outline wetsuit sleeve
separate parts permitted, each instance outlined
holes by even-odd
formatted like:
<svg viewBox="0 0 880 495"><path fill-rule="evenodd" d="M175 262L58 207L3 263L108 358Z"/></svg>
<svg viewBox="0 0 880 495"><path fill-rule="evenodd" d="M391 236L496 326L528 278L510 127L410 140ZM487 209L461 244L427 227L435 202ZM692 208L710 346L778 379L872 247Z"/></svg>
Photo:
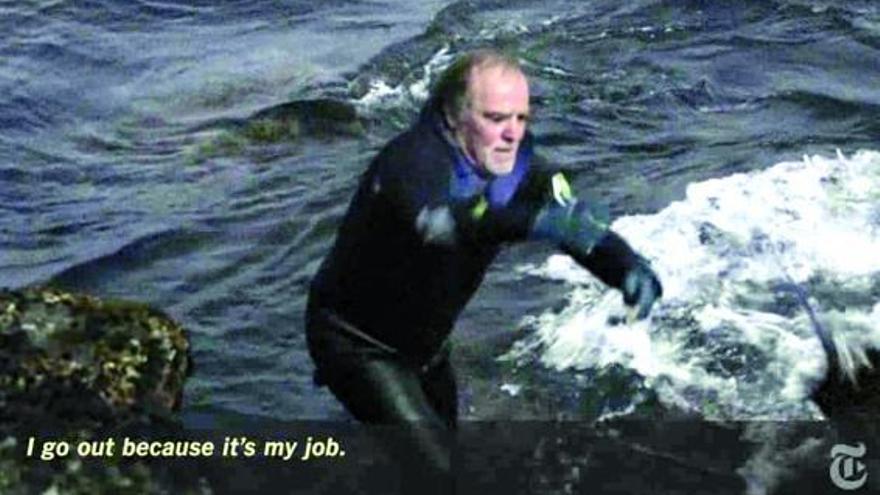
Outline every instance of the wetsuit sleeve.
<svg viewBox="0 0 880 495"><path fill-rule="evenodd" d="M639 320L647 317L655 301L661 297L663 290L659 279L648 261L631 248L621 236L609 229L610 219L607 210L595 202L575 198L563 175L557 174L551 180L551 194L536 216L530 232L532 238L549 240L607 285L622 291L624 303L633 308L633 316Z"/></svg>
<svg viewBox="0 0 880 495"><path fill-rule="evenodd" d="M563 251L607 285L620 289L623 285L625 275L643 260L621 236L609 229L602 238L589 250L567 247L563 247Z"/></svg>

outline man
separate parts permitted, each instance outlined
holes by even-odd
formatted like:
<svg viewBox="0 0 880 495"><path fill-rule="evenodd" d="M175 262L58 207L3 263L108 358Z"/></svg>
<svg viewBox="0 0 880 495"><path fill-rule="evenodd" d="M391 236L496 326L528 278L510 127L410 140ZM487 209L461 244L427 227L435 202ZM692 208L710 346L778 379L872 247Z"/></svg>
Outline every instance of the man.
<svg viewBox="0 0 880 495"><path fill-rule="evenodd" d="M563 175L550 172L532 153L530 137L526 130L530 114L528 83L516 60L493 50L480 50L461 57L442 76L416 124L384 146L365 172L342 224L334 246L312 283L307 316L307 333L310 352L317 366L316 382L327 386L356 418L366 423L427 424L454 430L457 418L456 384L448 357L448 338L458 315L476 290L503 243L540 239L553 243L604 282L623 291L624 300L643 319L663 290L649 264L607 227L608 222L596 206L574 198ZM441 471L449 468L442 440L431 432L416 428L411 433L421 455Z"/></svg>

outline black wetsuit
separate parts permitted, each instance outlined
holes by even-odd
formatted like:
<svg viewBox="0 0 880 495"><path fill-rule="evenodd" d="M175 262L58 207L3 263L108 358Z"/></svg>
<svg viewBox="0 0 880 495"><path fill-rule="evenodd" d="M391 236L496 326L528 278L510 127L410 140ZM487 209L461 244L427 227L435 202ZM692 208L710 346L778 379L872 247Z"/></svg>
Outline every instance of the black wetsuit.
<svg viewBox="0 0 880 495"><path fill-rule="evenodd" d="M356 418L369 423L398 423L415 420L454 428L457 416L456 387L445 344L459 314L473 295L503 244L535 238L533 227L537 214L554 200L553 171L532 155L529 137L522 142L515 170L508 176L486 181L461 166L462 157L445 133L439 111L428 106L414 126L388 143L371 163L362 178L340 228L334 247L323 263L311 286L307 320L308 346L317 367L317 382L326 384ZM608 231L599 243L583 250L577 243L562 243L558 246L610 286L620 287L625 274L639 258L620 237ZM423 431L417 443L429 458L445 455L441 440Z"/></svg>

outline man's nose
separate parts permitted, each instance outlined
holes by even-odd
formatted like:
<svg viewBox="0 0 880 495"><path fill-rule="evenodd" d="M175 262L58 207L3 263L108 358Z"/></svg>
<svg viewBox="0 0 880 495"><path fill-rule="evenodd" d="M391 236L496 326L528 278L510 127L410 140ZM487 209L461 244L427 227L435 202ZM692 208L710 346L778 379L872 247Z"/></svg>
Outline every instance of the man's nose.
<svg viewBox="0 0 880 495"><path fill-rule="evenodd" d="M502 138L507 142L517 142L521 140L525 129L525 124L516 119L512 119L507 122L502 131Z"/></svg>

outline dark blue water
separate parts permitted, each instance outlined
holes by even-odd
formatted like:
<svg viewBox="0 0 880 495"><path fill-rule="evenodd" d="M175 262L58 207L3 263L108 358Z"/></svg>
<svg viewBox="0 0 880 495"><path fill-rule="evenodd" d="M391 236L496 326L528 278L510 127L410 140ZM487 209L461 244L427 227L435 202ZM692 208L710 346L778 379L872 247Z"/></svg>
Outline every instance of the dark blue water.
<svg viewBox="0 0 880 495"><path fill-rule="evenodd" d="M818 154L830 157L878 147L880 8L873 2L774 1L674 2L640 0L623 4L609 1L569 2L356 2L29 2L0 4L0 203L0 284L13 287L50 282L102 295L146 301L165 310L191 331L196 367L186 398L190 410L210 408L282 418L337 418L344 413L325 391L313 389L301 323L307 284L327 250L360 172L376 149L413 119L432 78L456 53L488 43L518 52L531 78L537 142L542 152L570 173L578 190L608 199L616 215L652 214L685 197L688 185ZM615 391L624 405L651 388L626 366L573 372L540 365L538 349L520 367L495 360L535 327L521 319L565 306L571 288L516 268L545 262L547 249L519 246L504 253L462 319L458 334L463 415L474 418L596 416L596 400L589 387ZM255 132L250 117L292 101L318 102L329 97L358 111L361 128L352 132L328 111L319 126L278 134ZM525 374L529 376L524 394L501 386ZM733 346L724 351L746 359L749 351Z"/></svg>

